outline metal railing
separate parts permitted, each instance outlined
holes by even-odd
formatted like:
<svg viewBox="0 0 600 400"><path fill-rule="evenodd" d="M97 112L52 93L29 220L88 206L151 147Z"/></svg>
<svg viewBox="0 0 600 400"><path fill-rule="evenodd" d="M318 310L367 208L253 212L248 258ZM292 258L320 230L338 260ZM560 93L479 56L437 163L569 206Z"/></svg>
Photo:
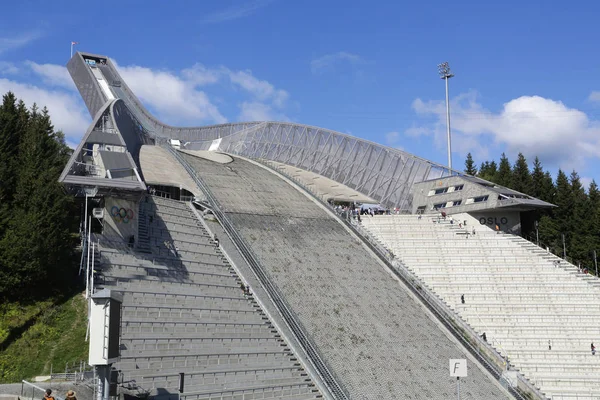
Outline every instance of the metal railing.
<svg viewBox="0 0 600 400"><path fill-rule="evenodd" d="M37 399L44 398L45 393L46 389L40 387L34 384L24 380L20 383L22 384L21 391L21 398L32 399ZM57 400L65 400L61 397L53 394L53 397ZM28 395L31 393L31 396Z"/></svg>
<svg viewBox="0 0 600 400"><path fill-rule="evenodd" d="M164 146L185 169L203 192L212 208L214 215L240 252L281 314L284 320L308 356L311 363L333 398L343 400L350 399L348 392L342 387L334 373L327 365L308 336L299 319L273 284L255 255L221 209L221 205L204 182L178 151L168 146Z"/></svg>
<svg viewBox="0 0 600 400"><path fill-rule="evenodd" d="M391 251L383 246L380 242L367 231L359 225L356 216L352 215L351 210L343 211L335 208L325 201L321 195L305 185L301 180L287 174L267 160L255 159L255 161L290 180L331 211L365 243L422 301L453 334L492 375L501 382L504 380L502 366L509 370L511 364L489 344L480 337L477 332L446 304L442 301L440 297L427 288L424 282L395 257ZM527 379L517 371L516 376L523 387L538 399L547 400L546 396ZM509 385L508 389L515 398L525 400L521 393Z"/></svg>

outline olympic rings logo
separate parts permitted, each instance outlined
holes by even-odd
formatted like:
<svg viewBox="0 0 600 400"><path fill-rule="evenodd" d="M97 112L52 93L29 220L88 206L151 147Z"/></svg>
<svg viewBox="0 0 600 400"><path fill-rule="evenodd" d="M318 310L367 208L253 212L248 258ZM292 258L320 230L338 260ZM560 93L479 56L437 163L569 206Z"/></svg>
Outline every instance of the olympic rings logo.
<svg viewBox="0 0 600 400"><path fill-rule="evenodd" d="M133 210L129 209L126 209L122 207L120 208L114 205L111 209L111 215L115 220L117 222L122 222L126 224L131 220L134 218L134 214Z"/></svg>

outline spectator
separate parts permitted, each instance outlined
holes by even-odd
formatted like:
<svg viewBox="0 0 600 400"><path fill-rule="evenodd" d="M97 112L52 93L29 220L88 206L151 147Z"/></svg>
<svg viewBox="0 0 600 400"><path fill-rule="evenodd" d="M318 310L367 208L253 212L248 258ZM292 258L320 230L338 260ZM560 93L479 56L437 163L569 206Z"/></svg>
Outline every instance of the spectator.
<svg viewBox="0 0 600 400"><path fill-rule="evenodd" d="M50 389L46 389L45 394L43 399L46 400L55 400L54 396L52 396L52 390Z"/></svg>
<svg viewBox="0 0 600 400"><path fill-rule="evenodd" d="M481 336L484 342L487 342L487 337L485 332L483 332L482 336Z"/></svg>
<svg viewBox="0 0 600 400"><path fill-rule="evenodd" d="M217 247L218 249L219 245L219 240L216 234L214 235L214 239L215 247Z"/></svg>
<svg viewBox="0 0 600 400"><path fill-rule="evenodd" d="M473 227L472 230L472 235L475 235L476 233L475 227Z"/></svg>
<svg viewBox="0 0 600 400"><path fill-rule="evenodd" d="M461 296L461 303L464 304L465 304L465 300L464 295L463 293Z"/></svg>
<svg viewBox="0 0 600 400"><path fill-rule="evenodd" d="M552 344L551 340L548 340L548 349L551 350L552 348Z"/></svg>
<svg viewBox="0 0 600 400"><path fill-rule="evenodd" d="M595 347L593 341L591 344L591 351L592 355L595 355Z"/></svg>
<svg viewBox="0 0 600 400"><path fill-rule="evenodd" d="M65 400L77 400L76 395L76 394L73 390L69 390L66 394L66 396Z"/></svg>
<svg viewBox="0 0 600 400"><path fill-rule="evenodd" d="M496 224L495 227L496 233L499 234L500 232L500 228L498 224Z"/></svg>

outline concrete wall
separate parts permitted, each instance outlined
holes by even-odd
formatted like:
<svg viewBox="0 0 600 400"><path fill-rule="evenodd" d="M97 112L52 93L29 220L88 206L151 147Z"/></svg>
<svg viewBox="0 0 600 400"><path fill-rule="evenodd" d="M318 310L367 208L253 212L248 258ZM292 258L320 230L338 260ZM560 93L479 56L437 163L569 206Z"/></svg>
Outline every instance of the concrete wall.
<svg viewBox="0 0 600 400"><path fill-rule="evenodd" d="M67 68L92 117L100 110L107 100L98 84L96 79L91 72L89 66L84 61L80 54L81 53L76 53L70 60L67 65Z"/></svg>
<svg viewBox="0 0 600 400"><path fill-rule="evenodd" d="M485 228L495 230L495 226L498 225L501 231L508 232L516 234L520 234L521 228L520 212L516 211L511 211L500 209L495 210L479 211L467 213L462 213L452 214L452 218L460 222L467 221L467 229L475 228L477 232Z"/></svg>
<svg viewBox="0 0 600 400"><path fill-rule="evenodd" d="M120 133L137 167L138 172L141 171L139 155L142 144L150 144L151 140L144 135L142 130L123 101L118 99L112 106L112 115L115 125Z"/></svg>
<svg viewBox="0 0 600 400"><path fill-rule="evenodd" d="M479 184L466 180L459 176L451 176L453 177L442 178L419 183L415 185L415 189L413 203L413 213L417 212L419 206L425 206L425 213L434 213L433 207L435 204L446 203L451 201L462 200L461 205L457 206L446 207L444 211L449 214L468 212L475 210L493 208L498 205L498 194ZM457 185L463 185L463 189L459 191L449 191L448 193L429 195L431 191L448 187L451 188ZM489 196L487 201L479 203L466 204L468 199L485 195Z"/></svg>
<svg viewBox="0 0 600 400"><path fill-rule="evenodd" d="M105 201L104 228L103 234L107 239L112 240L128 242L130 237L133 235L137 238L138 212L139 208L137 202L129 200L118 199L111 197L106 197ZM124 213L125 217L121 217Z"/></svg>

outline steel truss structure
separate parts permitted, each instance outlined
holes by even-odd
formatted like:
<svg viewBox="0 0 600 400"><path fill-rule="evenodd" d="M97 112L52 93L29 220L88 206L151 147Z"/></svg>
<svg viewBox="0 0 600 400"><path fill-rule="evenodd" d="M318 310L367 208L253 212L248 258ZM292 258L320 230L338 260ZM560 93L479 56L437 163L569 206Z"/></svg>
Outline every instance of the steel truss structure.
<svg viewBox="0 0 600 400"><path fill-rule="evenodd" d="M334 131L306 125L280 122L255 122L224 124L204 127L178 128L163 123L150 114L120 76L114 64L105 56L78 52L70 60L67 67L93 117L109 101L121 99L138 126L148 137L158 141L172 139L181 140L184 148L194 150L213 150L253 158L266 159L283 163L316 173L350 187L390 208L397 208L411 212L414 184L427 180L462 174L446 167L397 149L381 145ZM140 150L131 148L127 149L134 155ZM96 72L89 68L93 61Z"/></svg>

